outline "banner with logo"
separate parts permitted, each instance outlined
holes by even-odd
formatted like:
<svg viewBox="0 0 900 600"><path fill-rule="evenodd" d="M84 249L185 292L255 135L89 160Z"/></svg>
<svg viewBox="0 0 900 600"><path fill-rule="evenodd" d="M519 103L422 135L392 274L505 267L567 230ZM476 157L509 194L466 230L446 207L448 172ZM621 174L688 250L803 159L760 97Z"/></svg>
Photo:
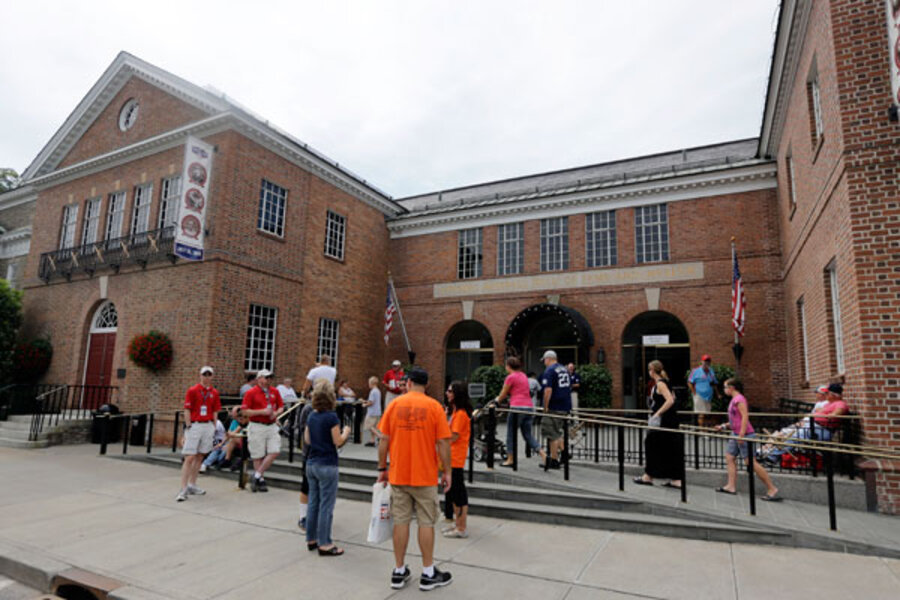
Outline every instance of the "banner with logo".
<svg viewBox="0 0 900 600"><path fill-rule="evenodd" d="M900 0L886 0L887 18L889 38L890 68L892 99L893 103L900 105Z"/></svg>
<svg viewBox="0 0 900 600"><path fill-rule="evenodd" d="M175 235L175 255L188 260L202 260L204 255L204 242L205 220L208 204L213 146L193 137L189 137L186 146L181 191L177 216Z"/></svg>

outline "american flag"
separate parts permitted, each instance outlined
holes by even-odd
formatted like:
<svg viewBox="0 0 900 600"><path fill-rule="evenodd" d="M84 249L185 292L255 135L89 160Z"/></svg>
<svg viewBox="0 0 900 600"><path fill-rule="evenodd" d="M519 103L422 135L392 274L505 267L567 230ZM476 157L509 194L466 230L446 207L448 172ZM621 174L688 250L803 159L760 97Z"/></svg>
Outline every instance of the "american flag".
<svg viewBox="0 0 900 600"><path fill-rule="evenodd" d="M738 335L743 336L745 325L745 315L746 301L742 279L739 269L736 253L733 252L733 278L732 301L732 322L734 330Z"/></svg>
<svg viewBox="0 0 900 600"><path fill-rule="evenodd" d="M396 309L391 292L390 284L387 289L387 295L386 306L384 315L385 319L384 328L384 340L386 345L389 344L389 338L393 324L393 316L396 311Z"/></svg>

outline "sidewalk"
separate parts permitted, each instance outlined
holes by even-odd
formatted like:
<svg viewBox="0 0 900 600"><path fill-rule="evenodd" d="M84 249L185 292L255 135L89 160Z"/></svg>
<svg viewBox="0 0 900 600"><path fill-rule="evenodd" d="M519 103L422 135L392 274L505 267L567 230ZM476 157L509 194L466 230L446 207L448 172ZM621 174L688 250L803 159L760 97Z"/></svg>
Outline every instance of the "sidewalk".
<svg viewBox="0 0 900 600"><path fill-rule="evenodd" d="M338 500L333 535L348 553L341 558L323 558L306 551L297 529L297 494L275 489L264 495L237 491L234 482L213 477L201 480L209 494L176 504L178 473L169 468L98 457L96 445L25 451L0 448L0 475L5 483L0 492L0 559L30 553L117 579L125 584L112 597L141 599L258 598L400 598L421 596L416 585L395 593L387 584L392 560L389 542L375 548L365 543L368 504ZM792 598L841 599L858 596L874 600L900 597L900 560L781 548L706 542L568 528L473 517L468 540L437 540L436 554L442 568L453 572L454 583L432 594L447 598L621 599L639 597L661 598L766 599L790 594ZM416 577L422 567L415 556L408 560Z"/></svg>

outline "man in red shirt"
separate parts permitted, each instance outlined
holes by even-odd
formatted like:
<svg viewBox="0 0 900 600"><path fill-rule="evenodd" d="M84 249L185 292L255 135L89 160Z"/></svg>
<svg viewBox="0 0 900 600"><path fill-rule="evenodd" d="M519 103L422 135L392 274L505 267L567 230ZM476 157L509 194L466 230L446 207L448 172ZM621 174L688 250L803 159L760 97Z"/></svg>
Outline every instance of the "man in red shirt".
<svg viewBox="0 0 900 600"><path fill-rule="evenodd" d="M281 444L279 430L276 424L277 417L283 412L284 404L277 389L269 385L272 375L270 371L264 369L257 372L257 385L245 393L242 402L242 412L249 417L248 447L255 469L251 482L252 492L268 492L264 476L265 471L270 467L280 452Z"/></svg>
<svg viewBox="0 0 900 600"><path fill-rule="evenodd" d="M184 405L184 419L185 429L183 451L184 461L182 466L181 489L175 499L179 502L187 500L188 495L202 495L206 492L195 485L204 456L212 450L217 414L221 409L220 395L212 385L213 371L212 367L204 366L200 370L200 383L191 387L187 392Z"/></svg>
<svg viewBox="0 0 900 600"><path fill-rule="evenodd" d="M392 364L392 368L385 373L382 382L386 386L387 390L385 397L384 409L386 409L389 404L392 400L405 392L401 387L401 381L404 377L404 372L402 368L402 363L398 360L394 360Z"/></svg>

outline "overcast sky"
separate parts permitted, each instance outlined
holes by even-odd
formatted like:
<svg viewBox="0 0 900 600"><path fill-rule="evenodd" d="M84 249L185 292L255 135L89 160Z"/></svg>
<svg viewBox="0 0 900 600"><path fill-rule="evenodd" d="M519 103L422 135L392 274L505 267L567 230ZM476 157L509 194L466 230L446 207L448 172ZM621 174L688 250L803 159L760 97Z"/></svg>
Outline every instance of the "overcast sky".
<svg viewBox="0 0 900 600"><path fill-rule="evenodd" d="M23 171L122 49L201 86L211 85L396 197L517 176L759 135L777 11L777 0L501 1L410 1L170 2L51 2L14 0L4 4L0 52L0 166Z"/></svg>

